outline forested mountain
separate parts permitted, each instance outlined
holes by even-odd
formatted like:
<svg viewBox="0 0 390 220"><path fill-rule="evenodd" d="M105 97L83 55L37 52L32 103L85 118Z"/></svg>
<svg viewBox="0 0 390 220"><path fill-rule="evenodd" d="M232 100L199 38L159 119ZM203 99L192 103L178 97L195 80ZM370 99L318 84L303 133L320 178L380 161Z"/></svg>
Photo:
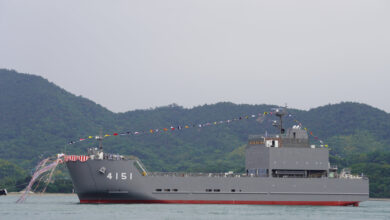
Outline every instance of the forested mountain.
<svg viewBox="0 0 390 220"><path fill-rule="evenodd" d="M0 69L0 189L2 184L11 188L24 180L31 170L41 158L65 151L70 154L82 154L88 146L96 146L95 142L89 140L68 146L69 141L96 135L101 131L108 134L130 131L146 131L145 134L108 137L104 142L105 151L137 156L142 160L149 170L172 171L196 171L215 172L231 170L244 171L244 148L248 134L276 133L272 125L273 116L246 119L201 128L190 126L199 124L237 118L269 111L276 106L268 105L238 105L228 102L200 106L187 109L174 104L152 109L131 111L123 113L114 113L87 99L70 93L41 77L8 70ZM370 177L370 192L372 197L390 197L390 114L383 111L364 104L347 102L338 104L324 106L305 111L294 109L287 110L294 116L285 118L286 127L296 124L295 118L331 147L331 161L341 167L350 166L356 174L363 172ZM190 125L189 129L153 133L147 132L151 129L175 127ZM58 188L52 187L52 191L65 189L60 178L66 178L66 171L60 169L57 176ZM313 138L313 144L317 141Z"/></svg>

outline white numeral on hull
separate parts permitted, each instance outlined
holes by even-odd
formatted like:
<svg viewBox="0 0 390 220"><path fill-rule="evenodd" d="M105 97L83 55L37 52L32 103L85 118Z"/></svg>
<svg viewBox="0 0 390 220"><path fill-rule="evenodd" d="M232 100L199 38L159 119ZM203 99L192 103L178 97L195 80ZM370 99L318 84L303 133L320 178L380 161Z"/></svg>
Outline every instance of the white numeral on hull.
<svg viewBox="0 0 390 220"><path fill-rule="evenodd" d="M115 176L115 180L119 180L117 179L124 180L128 180L126 179L132 180L132 173L128 173L130 174L128 176L127 173L123 172L125 173L121 173L115 172L114 174ZM113 174L110 172L109 172L106 177L111 180L113 179Z"/></svg>

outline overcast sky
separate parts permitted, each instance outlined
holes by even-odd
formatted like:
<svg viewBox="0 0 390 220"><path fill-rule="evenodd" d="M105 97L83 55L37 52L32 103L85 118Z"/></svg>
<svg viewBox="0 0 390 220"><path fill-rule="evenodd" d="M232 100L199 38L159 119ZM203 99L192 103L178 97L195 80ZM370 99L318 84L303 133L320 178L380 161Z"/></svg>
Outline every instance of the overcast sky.
<svg viewBox="0 0 390 220"><path fill-rule="evenodd" d="M6 68L42 76L74 94L84 96L116 112L148 108L176 103L188 107L225 101L231 101L235 103L288 105L295 108L305 109L342 101L354 101L370 104L390 113L390 0L326 0L322 1L304 0L142 0L24 0L0 0L0 68Z"/></svg>

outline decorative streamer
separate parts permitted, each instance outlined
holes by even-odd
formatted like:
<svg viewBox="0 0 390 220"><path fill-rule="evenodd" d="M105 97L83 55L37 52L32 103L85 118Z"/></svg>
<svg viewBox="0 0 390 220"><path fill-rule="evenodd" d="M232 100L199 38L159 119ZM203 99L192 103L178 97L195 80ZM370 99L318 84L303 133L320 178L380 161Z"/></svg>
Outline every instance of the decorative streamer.
<svg viewBox="0 0 390 220"><path fill-rule="evenodd" d="M200 128L222 124L226 123L228 124L235 121L245 120L253 118L256 118L257 121L261 123L264 121L264 117L270 115L272 116L275 113L271 112L266 112L255 114L250 114L236 118L225 120L210 122L196 124L192 123L189 123L182 126L182 125L166 127L159 129L151 129L144 131L130 131L110 134L106 134L103 136L104 138L112 136L136 135L147 134L152 134L162 132L166 132L170 131L172 132L177 130L179 131L184 129L195 128ZM302 123L295 119L294 115L290 114L288 116L292 118L295 123L296 123L306 131L307 131L309 135L320 142L321 146L328 147L328 145L323 145L323 141L318 138L320 137L315 136L312 131L310 131L307 127L303 127ZM71 141L67 144L73 144L87 140L93 138L93 136L89 136L86 138L81 138L77 141Z"/></svg>
<svg viewBox="0 0 390 220"><path fill-rule="evenodd" d="M49 172L50 172L48 179L45 181L48 185L50 181L53 173L58 164L62 163L62 159L59 158L63 156L63 154L61 154L57 156L57 158L48 165L45 164L51 160L51 158L47 158L41 161L36 167L36 169L28 185L25 189L23 194L21 196L16 202L17 203L21 203L25 201L34 184L39 177L43 174ZM44 188L44 192L46 190L47 184Z"/></svg>
<svg viewBox="0 0 390 220"><path fill-rule="evenodd" d="M158 128L154 129L150 129L146 131L131 131L116 133L110 134L106 134L103 136L104 138L112 136L134 135L146 134L148 133L152 134L161 132L162 131L166 132L169 131L174 131L178 130L179 131L184 129L195 128L197 127L200 128L227 123L228 124L234 121L238 121L241 120L254 118L259 117L259 118L268 115L272 115L272 112L263 112L265 113L254 114L242 116L236 118L225 120L210 122L202 123L198 124L192 123L188 123L184 125L173 126L165 127L161 129ZM67 143L69 144L74 144L93 138L93 136L89 136L86 138L80 138L80 139L76 141L71 141Z"/></svg>

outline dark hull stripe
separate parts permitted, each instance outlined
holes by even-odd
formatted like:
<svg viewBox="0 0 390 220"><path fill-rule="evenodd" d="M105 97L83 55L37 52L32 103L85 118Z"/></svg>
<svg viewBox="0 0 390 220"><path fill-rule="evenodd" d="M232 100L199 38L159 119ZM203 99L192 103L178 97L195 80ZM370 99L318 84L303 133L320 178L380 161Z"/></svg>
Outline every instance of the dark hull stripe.
<svg viewBox="0 0 390 220"><path fill-rule="evenodd" d="M323 206L358 206L360 202L356 201L239 201L225 200L227 201L221 200L80 200L80 203L85 204L95 204L118 203L124 203L128 204L141 203L154 203L177 204L239 204L260 205L300 205Z"/></svg>

